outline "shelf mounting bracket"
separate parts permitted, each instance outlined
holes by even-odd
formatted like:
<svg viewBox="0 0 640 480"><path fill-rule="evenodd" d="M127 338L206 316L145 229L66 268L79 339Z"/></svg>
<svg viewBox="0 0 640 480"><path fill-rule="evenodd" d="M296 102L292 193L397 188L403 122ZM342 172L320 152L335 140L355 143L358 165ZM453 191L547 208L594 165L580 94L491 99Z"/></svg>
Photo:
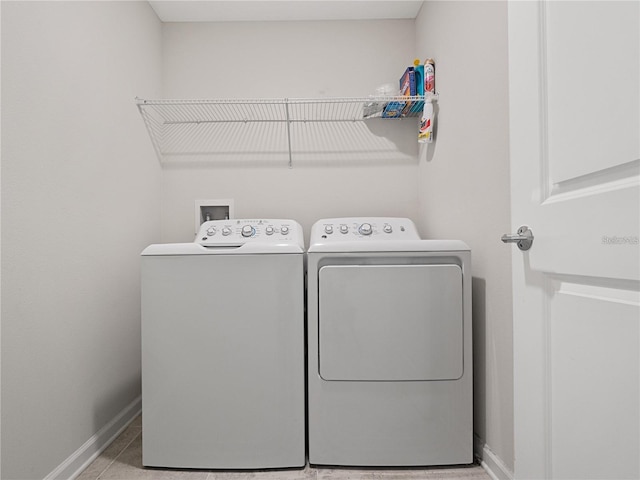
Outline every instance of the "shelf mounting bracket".
<svg viewBox="0 0 640 480"><path fill-rule="evenodd" d="M289 107L289 102L287 98L284 99L286 117L287 139L288 144L289 162L288 166L292 169L292 158L291 139L290 124L291 124L290 120Z"/></svg>

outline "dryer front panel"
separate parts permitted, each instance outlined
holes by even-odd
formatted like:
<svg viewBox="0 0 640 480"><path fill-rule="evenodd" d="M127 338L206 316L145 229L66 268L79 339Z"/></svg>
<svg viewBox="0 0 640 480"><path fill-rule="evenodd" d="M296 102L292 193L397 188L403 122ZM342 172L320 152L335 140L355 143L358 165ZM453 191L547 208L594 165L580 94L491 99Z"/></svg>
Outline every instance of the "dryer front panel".
<svg viewBox="0 0 640 480"><path fill-rule="evenodd" d="M404 381L455 380L463 376L463 314L462 271L460 266L452 264L434 264L430 265L327 265L320 268L318 280L319 310L319 374L325 381Z"/></svg>

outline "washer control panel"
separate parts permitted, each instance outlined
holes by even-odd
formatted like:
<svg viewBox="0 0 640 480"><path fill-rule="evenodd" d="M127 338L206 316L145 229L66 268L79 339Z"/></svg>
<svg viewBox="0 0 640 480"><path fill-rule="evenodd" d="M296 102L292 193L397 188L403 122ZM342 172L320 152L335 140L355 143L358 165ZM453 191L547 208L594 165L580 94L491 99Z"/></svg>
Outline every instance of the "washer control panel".
<svg viewBox="0 0 640 480"><path fill-rule="evenodd" d="M365 241L369 239L382 240L416 240L421 239L413 222L407 218L385 217L350 217L348 218L335 218L319 220L312 228L311 237L311 243L326 243L332 241Z"/></svg>
<svg viewBox="0 0 640 480"><path fill-rule="evenodd" d="M302 235L300 226L294 220L268 219L233 219L231 220L217 220L205 222L201 225L194 241L204 246L238 246L249 242L272 243L299 243L299 235Z"/></svg>

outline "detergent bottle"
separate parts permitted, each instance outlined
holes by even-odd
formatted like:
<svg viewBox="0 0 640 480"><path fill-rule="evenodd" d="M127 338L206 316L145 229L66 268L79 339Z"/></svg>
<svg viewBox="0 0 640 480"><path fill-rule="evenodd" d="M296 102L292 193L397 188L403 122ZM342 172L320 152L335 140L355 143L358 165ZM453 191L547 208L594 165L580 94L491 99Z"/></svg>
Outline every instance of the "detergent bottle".
<svg viewBox="0 0 640 480"><path fill-rule="evenodd" d="M419 143L431 143L433 140L433 124L434 120L433 107L433 95L435 95L435 64L434 60L429 58L424 62L424 92L425 98L424 107L419 129L418 140Z"/></svg>

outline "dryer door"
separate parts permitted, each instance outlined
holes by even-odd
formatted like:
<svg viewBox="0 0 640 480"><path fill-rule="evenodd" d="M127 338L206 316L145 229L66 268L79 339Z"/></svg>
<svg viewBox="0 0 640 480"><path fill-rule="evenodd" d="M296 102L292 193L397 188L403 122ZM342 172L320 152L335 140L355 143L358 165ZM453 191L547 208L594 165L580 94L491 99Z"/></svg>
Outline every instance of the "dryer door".
<svg viewBox="0 0 640 480"><path fill-rule="evenodd" d="M325 380L401 381L406 380L455 380L463 375L463 340L462 271L458 265L450 264L440 265L324 265L319 272L319 374Z"/></svg>

